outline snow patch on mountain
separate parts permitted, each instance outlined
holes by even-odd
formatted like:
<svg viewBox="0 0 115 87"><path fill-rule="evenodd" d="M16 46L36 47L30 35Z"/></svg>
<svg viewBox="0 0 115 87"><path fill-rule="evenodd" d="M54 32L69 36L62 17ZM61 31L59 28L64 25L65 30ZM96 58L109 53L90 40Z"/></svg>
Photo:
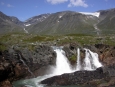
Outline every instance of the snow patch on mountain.
<svg viewBox="0 0 115 87"><path fill-rule="evenodd" d="M26 26L30 26L32 24L23 24Z"/></svg>
<svg viewBox="0 0 115 87"><path fill-rule="evenodd" d="M98 17L99 17L100 13L101 12L93 12L95 13L87 12L78 12L85 15L92 15Z"/></svg>
<svg viewBox="0 0 115 87"><path fill-rule="evenodd" d="M59 16L59 18L62 18L62 16Z"/></svg>

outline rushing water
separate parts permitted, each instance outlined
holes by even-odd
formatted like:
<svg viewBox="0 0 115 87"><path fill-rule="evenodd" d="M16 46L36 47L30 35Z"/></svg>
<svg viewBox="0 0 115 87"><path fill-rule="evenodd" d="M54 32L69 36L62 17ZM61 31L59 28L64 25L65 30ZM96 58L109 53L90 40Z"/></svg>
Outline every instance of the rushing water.
<svg viewBox="0 0 115 87"><path fill-rule="evenodd" d="M27 87L45 87L45 85L39 83L41 82L41 81L54 76L59 75L66 73L70 73L74 71L79 71L81 70L81 66L84 70L95 70L97 68L102 66L98 59L98 55L97 54L92 52L88 49L85 49L86 52L85 53L84 63L82 64L81 65L80 54L80 50L78 47L77 52L77 61L76 66L77 64L76 68L77 66L76 70L72 70L71 67L70 63L69 63L68 59L65 55L65 53L62 49L62 48L53 47L55 52L56 52L57 56L56 61L56 66L53 66L56 68L52 71L54 72L49 75L41 76L39 76L36 78L25 80L23 80L17 81L13 83L13 87L20 87L25 85ZM60 87L90 87L88 86L57 86Z"/></svg>
<svg viewBox="0 0 115 87"><path fill-rule="evenodd" d="M76 70L79 71L81 70L81 66L80 55L80 49L78 47L77 52L77 66Z"/></svg>
<svg viewBox="0 0 115 87"><path fill-rule="evenodd" d="M72 71L71 66L70 68L70 64L66 56L65 57L65 52L61 49L55 49L57 50L53 50L57 53L56 64L56 69L55 69L53 74L58 75L60 75L64 73L71 73Z"/></svg>
<svg viewBox="0 0 115 87"><path fill-rule="evenodd" d="M99 62L98 58L98 54L96 53L91 52L89 49L85 49L86 52L85 53L84 66L84 68L83 66L84 70L95 70L103 65Z"/></svg>

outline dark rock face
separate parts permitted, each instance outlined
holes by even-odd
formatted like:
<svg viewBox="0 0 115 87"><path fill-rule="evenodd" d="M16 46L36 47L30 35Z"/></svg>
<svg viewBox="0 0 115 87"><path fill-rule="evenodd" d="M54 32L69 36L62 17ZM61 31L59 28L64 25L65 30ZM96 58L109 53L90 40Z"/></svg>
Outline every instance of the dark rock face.
<svg viewBox="0 0 115 87"><path fill-rule="evenodd" d="M51 73L51 69L53 68L55 68L51 66L56 64L56 54L50 46L44 45L40 45L36 47L35 50L30 50L26 48L20 49L19 49L15 47L0 53L0 87L12 87L11 83L16 80L28 78L30 78ZM93 46L85 46L85 47L90 49L94 52L97 52L99 55L100 61L103 63L104 67L102 68L100 68L95 71L80 71L72 73L60 75L61 76L55 76L51 78L45 80L41 82L41 83L49 85L70 85L87 84L96 83L95 80L104 80L104 82L107 78L107 83L105 84L103 83L97 86L102 87L109 87L113 85L115 85L115 47L101 44L97 44ZM85 53L83 49L78 45L76 43L72 43L68 45L65 45L63 49L65 52L67 57L70 58L74 55L78 55L77 54L77 47L81 48L80 49L81 54L81 58L84 58ZM76 56L75 57L76 60Z"/></svg>
<svg viewBox="0 0 115 87"><path fill-rule="evenodd" d="M115 63L115 47L113 46L106 45L102 44L96 44L95 47L97 48L100 60L101 60L102 63L103 61L104 66L114 65Z"/></svg>
<svg viewBox="0 0 115 87"><path fill-rule="evenodd" d="M63 49L65 52L68 59L72 57L73 56L74 56L76 60L77 56L76 58L77 54L77 48L80 48L80 55L81 59L84 59L85 54L85 50L82 48L86 48L89 49L94 52L98 54L99 56L99 60L104 64L102 65L107 66L115 64L115 46L111 46L103 44L88 45L83 45L85 46L81 47L78 45L74 43L70 43L72 44L65 45ZM74 60L75 62L77 61L75 60Z"/></svg>
<svg viewBox="0 0 115 87"><path fill-rule="evenodd" d="M102 44L96 44L92 46L90 45L88 45L82 46L89 49L94 52L98 53L99 57L99 59L103 65L103 70L102 68L103 73L104 73L108 74L104 77L106 78L110 77L109 78L106 84L100 84L99 87L110 87L111 85L115 85L115 79L114 81L115 73L115 47L113 46L106 45ZM66 51L66 56L69 58L74 55L78 55L77 54L76 50L77 52L77 47L79 47L81 52L80 53L81 59L81 63L83 58L84 60L85 53L83 49L81 49L83 48L76 45L68 44L70 45L64 46L65 53ZM67 84L68 86L69 82L64 82L65 81L65 78L63 82L65 83L63 84ZM51 83L47 83L53 85L51 84L56 83L51 81ZM56 85L59 85L60 83L59 84L57 80L55 81L57 81ZM77 61L75 60L74 60L75 62ZM60 78L62 77L57 77ZM96 79L95 77L94 80ZM72 78L74 78L73 76ZM69 79L68 77L67 79ZM59 81L61 81L60 79ZM61 85L63 85L62 83ZM78 76L79 78L79 75Z"/></svg>
<svg viewBox="0 0 115 87"><path fill-rule="evenodd" d="M73 73L60 75L61 76L55 76L51 78L49 78L41 82L43 84L47 84L48 86L53 85L75 85L82 84L86 84L90 81L94 80L95 79L102 79L107 76L105 72L104 74L102 68L98 68L97 70L93 71L77 71Z"/></svg>
<svg viewBox="0 0 115 87"><path fill-rule="evenodd" d="M24 50L9 49L8 51L0 52L0 87L12 87L10 86L12 82L13 81L26 78L31 78L35 76L42 75L46 74L50 69L51 67L49 66L54 65L55 65L56 59L56 54L51 47L42 45L38 46L35 50L36 51L29 51L28 49Z"/></svg>
<svg viewBox="0 0 115 87"><path fill-rule="evenodd" d="M89 87L95 87L93 86L98 87L114 87L115 85L115 74L113 74L115 71L115 66L109 66L107 70L107 67L106 69L102 68L98 68L97 70L93 71L77 71L73 73L64 74L62 75L56 76L46 79L41 82L43 84L47 84L47 86L55 86L59 85L63 86L70 85L89 85Z"/></svg>
<svg viewBox="0 0 115 87"><path fill-rule="evenodd" d="M72 65L74 65L72 66L76 65L77 53L77 48L82 48L76 43L72 43L64 45L63 50L64 50L67 57L71 64ZM81 52L82 54L82 49L80 50Z"/></svg>

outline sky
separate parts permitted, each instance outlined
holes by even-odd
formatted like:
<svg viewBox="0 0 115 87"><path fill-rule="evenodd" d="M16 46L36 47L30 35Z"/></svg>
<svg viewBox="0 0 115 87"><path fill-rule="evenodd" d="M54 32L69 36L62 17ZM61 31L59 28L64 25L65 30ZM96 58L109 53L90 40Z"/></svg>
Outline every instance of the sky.
<svg viewBox="0 0 115 87"><path fill-rule="evenodd" d="M95 12L95 11L108 9L115 8L115 0L0 0L0 11L9 16L14 16L18 18L19 20L24 21L31 17L36 16L42 14L49 13L53 13L62 11L71 10L69 11L84 12Z"/></svg>

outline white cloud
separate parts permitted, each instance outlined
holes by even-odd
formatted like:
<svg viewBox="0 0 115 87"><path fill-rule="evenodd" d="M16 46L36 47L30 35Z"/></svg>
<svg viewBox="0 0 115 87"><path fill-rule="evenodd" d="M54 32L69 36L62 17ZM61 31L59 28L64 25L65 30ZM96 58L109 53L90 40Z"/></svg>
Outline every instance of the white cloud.
<svg viewBox="0 0 115 87"><path fill-rule="evenodd" d="M78 7L79 6L84 7L88 7L88 4L84 1L86 0L47 0L47 2L53 4L53 5L56 4L64 3L69 1L70 3L69 2L68 7ZM108 0L106 0L106 1L107 1Z"/></svg>
<svg viewBox="0 0 115 87"><path fill-rule="evenodd" d="M69 7L73 7L71 6L78 7L79 6L84 7L88 7L88 3L87 5L84 0L70 0L70 2L68 6Z"/></svg>
<svg viewBox="0 0 115 87"><path fill-rule="evenodd" d="M7 7L15 7L10 4L7 4Z"/></svg>
<svg viewBox="0 0 115 87"><path fill-rule="evenodd" d="M46 1L52 4L58 4L63 3L69 1L67 0L48 0Z"/></svg>
<svg viewBox="0 0 115 87"><path fill-rule="evenodd" d="M15 7L13 5L4 3L5 2L1 2L1 5L8 7Z"/></svg>

